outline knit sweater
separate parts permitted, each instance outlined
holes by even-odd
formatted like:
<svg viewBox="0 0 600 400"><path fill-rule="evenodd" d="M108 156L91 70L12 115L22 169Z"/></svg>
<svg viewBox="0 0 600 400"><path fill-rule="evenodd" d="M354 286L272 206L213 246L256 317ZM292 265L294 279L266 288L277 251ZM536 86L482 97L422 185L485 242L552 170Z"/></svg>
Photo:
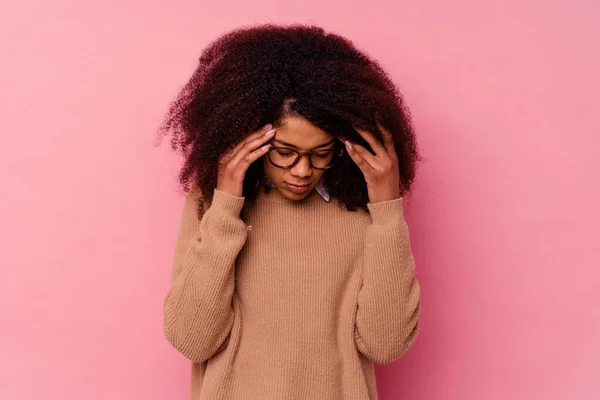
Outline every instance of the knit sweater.
<svg viewBox="0 0 600 400"><path fill-rule="evenodd" d="M186 197L175 252L171 286L164 300L164 333L169 342L192 362L191 400L280 400L284 399L313 400L354 400L377 399L373 363L384 364L397 359L412 345L418 333L420 301L407 225L403 216L402 199L368 204L368 211L348 212L334 198L327 203L315 189L300 201L289 200L276 190L267 193L262 188L255 203L247 209L244 221L239 217L245 200L215 189L213 200L199 220L196 209L200 191L193 188Z"/></svg>

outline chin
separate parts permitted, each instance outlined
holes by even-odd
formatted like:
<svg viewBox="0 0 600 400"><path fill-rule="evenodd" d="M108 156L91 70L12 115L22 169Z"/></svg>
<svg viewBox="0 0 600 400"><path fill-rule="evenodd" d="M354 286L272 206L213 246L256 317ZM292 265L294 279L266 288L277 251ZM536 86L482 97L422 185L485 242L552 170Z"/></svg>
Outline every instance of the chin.
<svg viewBox="0 0 600 400"><path fill-rule="evenodd" d="M307 192L299 194L290 192L287 193L287 197L293 199L302 199L308 196L309 192L310 194L312 190L308 190Z"/></svg>

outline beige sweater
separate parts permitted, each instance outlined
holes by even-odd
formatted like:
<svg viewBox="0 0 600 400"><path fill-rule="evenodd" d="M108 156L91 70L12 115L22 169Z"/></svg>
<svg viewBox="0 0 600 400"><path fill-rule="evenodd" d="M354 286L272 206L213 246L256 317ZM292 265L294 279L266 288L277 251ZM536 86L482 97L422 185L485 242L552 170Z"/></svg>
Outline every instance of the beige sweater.
<svg viewBox="0 0 600 400"><path fill-rule="evenodd" d="M363 211L347 212L334 199L328 203L314 190L302 201L290 201L274 190L267 194L262 189L255 205L248 209L245 223L239 216L245 199L215 190L213 201L199 221L196 210L199 191L193 188L186 197L175 253L171 287L164 301L164 331L169 342L192 362L191 399L196 400L280 400L284 399L319 400L377 399L373 362L383 364L395 360L411 346L418 334L419 291L401 199L369 204L370 215Z"/></svg>

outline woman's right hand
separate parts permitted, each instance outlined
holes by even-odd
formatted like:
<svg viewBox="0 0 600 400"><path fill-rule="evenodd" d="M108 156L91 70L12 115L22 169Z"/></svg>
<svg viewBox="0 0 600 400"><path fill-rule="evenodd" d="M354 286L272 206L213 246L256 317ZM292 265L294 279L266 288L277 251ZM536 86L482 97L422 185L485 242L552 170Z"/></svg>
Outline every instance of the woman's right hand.
<svg viewBox="0 0 600 400"><path fill-rule="evenodd" d="M217 185L216 189L234 196L242 197L243 191L243 183L247 169L252 163L262 156L268 151L270 144L262 145L272 138L275 132L275 128L271 128L271 124L267 124L266 126L251 134L239 143L231 150L223 154L219 160Z"/></svg>

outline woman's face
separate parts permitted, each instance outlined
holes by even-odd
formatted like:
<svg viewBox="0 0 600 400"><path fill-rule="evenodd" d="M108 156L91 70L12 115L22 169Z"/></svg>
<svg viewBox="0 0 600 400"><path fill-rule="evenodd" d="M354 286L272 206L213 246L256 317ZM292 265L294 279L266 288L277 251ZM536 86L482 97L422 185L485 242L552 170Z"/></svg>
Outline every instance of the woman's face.
<svg viewBox="0 0 600 400"><path fill-rule="evenodd" d="M304 118L295 116L284 119L270 142L272 148L280 149L283 154L292 150L303 152L311 151L317 153L321 151L334 149L336 144L336 137L322 130ZM269 161L268 156L263 156L263 165L267 176L277 190L286 198L292 200L300 200L306 197L318 184L325 171L317 169L311 167L308 156L303 156L292 168L278 168ZM308 185L307 187L297 189L288 185ZM313 161L318 158L315 154ZM331 153L320 153L325 155Z"/></svg>

